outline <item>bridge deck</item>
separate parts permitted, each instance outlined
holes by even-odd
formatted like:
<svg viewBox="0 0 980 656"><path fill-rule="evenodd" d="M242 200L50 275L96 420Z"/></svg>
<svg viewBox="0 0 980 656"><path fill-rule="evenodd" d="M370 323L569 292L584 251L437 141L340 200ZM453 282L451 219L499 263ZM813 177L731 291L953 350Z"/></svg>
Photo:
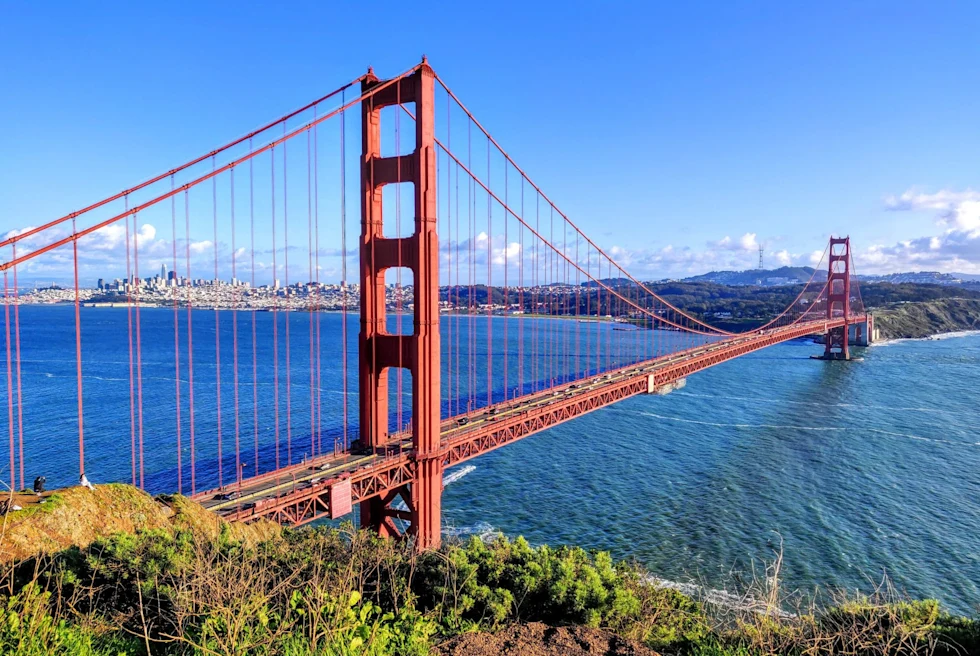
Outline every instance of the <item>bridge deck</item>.
<svg viewBox="0 0 980 656"><path fill-rule="evenodd" d="M774 344L826 331L845 322L841 319L804 322L772 330L731 337L703 346L675 353L503 402L443 421L441 430L444 465L448 467L591 411L668 384L714 365ZM329 497L331 488L341 482L351 481L351 502L358 503L410 482L414 466L411 435L406 432L395 435L382 452L364 454L344 453L323 456L217 489L199 493L194 497L206 507L229 519L247 520L265 517L284 523L298 525L329 515Z"/></svg>

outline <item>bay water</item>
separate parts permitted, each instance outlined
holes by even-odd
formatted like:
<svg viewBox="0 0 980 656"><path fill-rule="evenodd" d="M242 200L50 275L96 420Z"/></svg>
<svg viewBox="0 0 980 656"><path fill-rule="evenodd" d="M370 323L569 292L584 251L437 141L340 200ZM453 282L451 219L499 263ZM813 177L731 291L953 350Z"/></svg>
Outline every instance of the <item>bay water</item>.
<svg viewBox="0 0 980 656"><path fill-rule="evenodd" d="M443 505L445 532L459 536L500 532L539 544L575 544L638 560L657 577L724 588L782 548L784 584L790 588L836 587L869 590L887 575L898 589L917 597L936 597L955 612L971 612L980 601L980 410L980 334L964 334L945 339L901 340L856 350L852 362L824 362L809 359L823 347L801 340L775 346L691 376L683 388L664 396L635 397L483 456L447 472ZM77 421L73 307L20 307L25 465L28 486L35 475L46 475L49 486L74 484L78 474ZM95 483L132 480L128 322L126 308L82 308L87 473ZM286 320L291 328L288 453L284 354L281 349L279 460L294 462L343 438L343 363L339 346L343 325L340 314L319 314L320 372L310 380L309 315L291 313L278 321L281 341ZM189 491L187 315L178 312L178 345L174 345L174 312L144 307L140 318L146 488L157 493L176 489L175 394L179 384L182 408L182 489ZM192 311L195 366L197 490L216 484L216 412L215 321L219 325L225 478L234 478L234 389L232 312ZM252 378L252 313L239 311L239 427L245 471L273 467L275 455L272 313L256 313L256 377ZM348 319L348 439L356 433L356 315ZM8 481L7 412L1 414L0 477ZM524 353L526 374L548 368L547 353ZM492 319L493 349L506 354L502 317ZM557 319L531 319L561 335L573 322ZM0 398L7 398L5 355L0 355ZM472 387L485 394L485 372L476 372ZM513 348L508 361L512 381L519 364ZM628 331L614 334L618 340L646 339ZM488 319L472 327L483 341ZM595 324L574 330L603 331L612 327ZM174 367L174 350L181 350L180 371ZM319 422L309 401L319 399Z"/></svg>

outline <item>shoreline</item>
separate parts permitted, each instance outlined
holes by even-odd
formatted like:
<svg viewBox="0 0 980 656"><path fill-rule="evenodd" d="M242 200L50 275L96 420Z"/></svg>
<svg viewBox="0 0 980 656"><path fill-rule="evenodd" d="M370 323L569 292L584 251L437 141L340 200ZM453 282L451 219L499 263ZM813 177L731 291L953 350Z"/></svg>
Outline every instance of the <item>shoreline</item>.
<svg viewBox="0 0 980 656"><path fill-rule="evenodd" d="M941 341L952 339L975 336L980 336L980 329L948 331L933 333L920 337L899 337L883 339L873 342L870 347L882 346L886 346L899 343L910 342Z"/></svg>
<svg viewBox="0 0 980 656"><path fill-rule="evenodd" d="M904 341L930 341L980 335L980 319L980 314L970 313L945 322L951 329L944 329L944 324L932 317L923 317L912 326L895 324L902 324L901 318L895 316L897 310L906 313L937 302L906 302L897 306L871 309L879 329L883 333L899 333L893 336L883 337L874 342L871 346L882 346ZM572 321L589 324L610 324L628 326L633 330L648 330L631 321L609 316L574 316L531 313L521 314L487 314L483 312L470 313L451 311L442 311L439 316L448 318L457 317L491 318L517 320L526 319ZM309 307L234 307L179 304L176 309L184 310L256 312L311 313ZM94 304L90 301L80 301L80 307L87 309L118 309L137 308L141 310L174 310L173 304L145 303L102 303ZM71 307L75 304L71 301L47 303L24 302L22 298L16 307ZM344 309L322 308L311 312L329 314L344 314ZM411 317L412 312L399 312L388 310L387 315ZM359 309L355 306L345 310L348 314L358 314ZM673 332L668 328L662 327L653 329Z"/></svg>

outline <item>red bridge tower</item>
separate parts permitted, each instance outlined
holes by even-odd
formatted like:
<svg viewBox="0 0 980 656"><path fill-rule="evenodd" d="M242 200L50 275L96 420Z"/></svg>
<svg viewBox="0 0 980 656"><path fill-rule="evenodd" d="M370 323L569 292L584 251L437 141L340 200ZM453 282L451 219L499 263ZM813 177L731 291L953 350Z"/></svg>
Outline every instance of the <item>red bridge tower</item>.
<svg viewBox="0 0 980 656"><path fill-rule="evenodd" d="M436 167L434 136L434 73L425 59L417 71L362 101L362 160L361 164L362 230L360 246L361 318L359 341L359 413L361 446L380 452L388 441L388 367L402 367L410 371L412 379L412 427L415 457L413 482L360 504L361 526L375 529L381 536L397 536L401 533L392 519L398 518L409 521L408 534L413 535L420 550L438 547L441 534L441 502L443 465L440 453L440 355ZM412 334L397 335L387 332L385 305L385 270L396 267L410 268L414 277L414 317ZM381 109L407 103L415 103L416 144L413 153L381 157ZM384 237L382 191L385 184L413 183L415 204L414 234L406 237ZM382 83L370 72L361 85L364 92ZM391 503L400 495L408 510L395 509Z"/></svg>
<svg viewBox="0 0 980 656"><path fill-rule="evenodd" d="M830 329L826 336L824 359L839 360L849 360L849 343L850 294L850 256L849 237L837 238L831 237L828 256L827 319L845 318L844 326Z"/></svg>

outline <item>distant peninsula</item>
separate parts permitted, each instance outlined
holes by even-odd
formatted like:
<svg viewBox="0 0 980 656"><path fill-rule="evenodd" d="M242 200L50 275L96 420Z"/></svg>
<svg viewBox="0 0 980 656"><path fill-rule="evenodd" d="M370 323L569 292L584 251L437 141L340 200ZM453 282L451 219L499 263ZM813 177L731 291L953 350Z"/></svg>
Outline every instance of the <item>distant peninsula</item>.
<svg viewBox="0 0 980 656"><path fill-rule="evenodd" d="M914 302L895 302L873 310L876 325L881 339L922 338L944 333L973 330L980 330L980 299L966 298L947 298L934 300Z"/></svg>

